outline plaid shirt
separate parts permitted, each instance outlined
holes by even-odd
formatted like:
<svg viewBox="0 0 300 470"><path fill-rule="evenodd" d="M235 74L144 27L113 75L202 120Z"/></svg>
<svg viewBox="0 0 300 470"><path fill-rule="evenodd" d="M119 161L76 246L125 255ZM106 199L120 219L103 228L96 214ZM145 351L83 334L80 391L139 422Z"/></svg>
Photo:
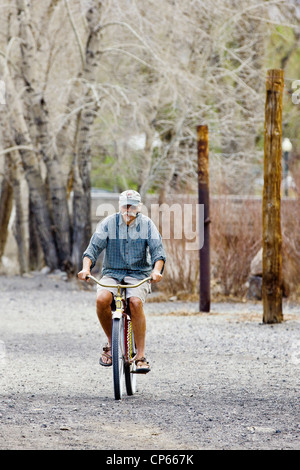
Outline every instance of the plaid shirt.
<svg viewBox="0 0 300 470"><path fill-rule="evenodd" d="M92 262L91 269L95 266L97 259L101 252L106 249L102 269L102 275L107 275L115 278L117 282L121 282L125 276L131 276L138 279L142 279L150 275L156 261L161 259L165 261L166 257L159 232L152 220L143 214L139 213L135 219L129 226L125 223L121 214L117 213L107 217L99 223L96 231L93 235L83 257L88 257Z"/></svg>

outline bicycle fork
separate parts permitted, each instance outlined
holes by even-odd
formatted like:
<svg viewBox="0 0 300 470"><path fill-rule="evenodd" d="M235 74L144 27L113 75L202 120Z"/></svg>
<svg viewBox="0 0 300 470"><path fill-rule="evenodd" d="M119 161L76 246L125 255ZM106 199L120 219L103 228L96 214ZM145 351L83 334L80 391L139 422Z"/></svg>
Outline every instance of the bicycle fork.
<svg viewBox="0 0 300 470"><path fill-rule="evenodd" d="M132 347L132 325L130 316L126 312L126 302L124 298L118 293L115 300L116 310L112 314L112 320L117 319L121 321L123 317L123 323L124 345L124 356L125 364L129 365L132 361L131 355Z"/></svg>

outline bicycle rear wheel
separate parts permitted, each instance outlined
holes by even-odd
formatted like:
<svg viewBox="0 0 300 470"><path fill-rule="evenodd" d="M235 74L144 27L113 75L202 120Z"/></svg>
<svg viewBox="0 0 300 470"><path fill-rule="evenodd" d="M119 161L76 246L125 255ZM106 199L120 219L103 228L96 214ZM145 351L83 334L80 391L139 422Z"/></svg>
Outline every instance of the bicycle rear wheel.
<svg viewBox="0 0 300 470"><path fill-rule="evenodd" d="M123 394L124 374L124 358L125 350L124 341L123 322L123 318L114 318L112 322L112 357L113 373L114 395L116 400L120 400Z"/></svg>
<svg viewBox="0 0 300 470"><path fill-rule="evenodd" d="M125 341L127 341L126 353L125 370L124 368L125 374L125 380L126 390L128 395L132 395L137 391L136 384L136 375L134 372L136 368L135 362L129 362L135 357L136 353L134 338L131 320L126 320L125 325Z"/></svg>

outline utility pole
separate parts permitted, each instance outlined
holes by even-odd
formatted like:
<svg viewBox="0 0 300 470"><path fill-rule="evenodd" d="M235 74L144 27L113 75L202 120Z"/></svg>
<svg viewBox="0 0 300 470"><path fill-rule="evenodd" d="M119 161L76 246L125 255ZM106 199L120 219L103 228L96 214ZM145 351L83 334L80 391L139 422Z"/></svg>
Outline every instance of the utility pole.
<svg viewBox="0 0 300 470"><path fill-rule="evenodd" d="M282 135L282 102L284 82L284 72L280 69L268 70L266 84L265 120L264 137L264 178L263 201L263 283L262 288L263 310L263 323L279 323L283 320L282 307L282 251L281 216L281 161L282 149L281 145Z"/></svg>
<svg viewBox="0 0 300 470"><path fill-rule="evenodd" d="M205 312L210 312L210 237L209 222L210 224L209 215L209 150L208 127L205 125L197 126L197 138L198 160L198 203L204 205L204 240L202 248L200 248L200 311Z"/></svg>

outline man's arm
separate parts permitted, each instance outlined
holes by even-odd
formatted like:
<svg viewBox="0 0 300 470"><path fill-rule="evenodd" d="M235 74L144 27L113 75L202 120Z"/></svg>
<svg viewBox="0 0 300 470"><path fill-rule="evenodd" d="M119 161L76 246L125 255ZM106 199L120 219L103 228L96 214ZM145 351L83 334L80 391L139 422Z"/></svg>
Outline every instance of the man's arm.
<svg viewBox="0 0 300 470"><path fill-rule="evenodd" d="M108 235L108 225L107 223L110 218L107 218L98 224L96 232L93 235L87 248L83 254L83 261L82 270L78 274L78 279L90 281L87 279L87 275L90 275L90 271L94 266L100 253L105 249L107 245Z"/></svg>
<svg viewBox="0 0 300 470"><path fill-rule="evenodd" d="M89 283L89 279L87 279L87 275L88 276L91 274L90 271L92 263L91 259L87 257L84 257L83 260L83 264L82 269L77 275L79 279L88 281Z"/></svg>
<svg viewBox="0 0 300 470"><path fill-rule="evenodd" d="M162 279L162 272L164 264L164 260L162 259L160 259L155 262L154 268L151 274L152 280L153 278L152 282L160 282Z"/></svg>
<svg viewBox="0 0 300 470"><path fill-rule="evenodd" d="M151 275L153 279L153 282L160 282L162 279L162 274L164 266L166 260L166 256L164 248L162 243L162 239L160 234L157 228L154 223L150 219L148 227L148 244L150 252L153 268Z"/></svg>

